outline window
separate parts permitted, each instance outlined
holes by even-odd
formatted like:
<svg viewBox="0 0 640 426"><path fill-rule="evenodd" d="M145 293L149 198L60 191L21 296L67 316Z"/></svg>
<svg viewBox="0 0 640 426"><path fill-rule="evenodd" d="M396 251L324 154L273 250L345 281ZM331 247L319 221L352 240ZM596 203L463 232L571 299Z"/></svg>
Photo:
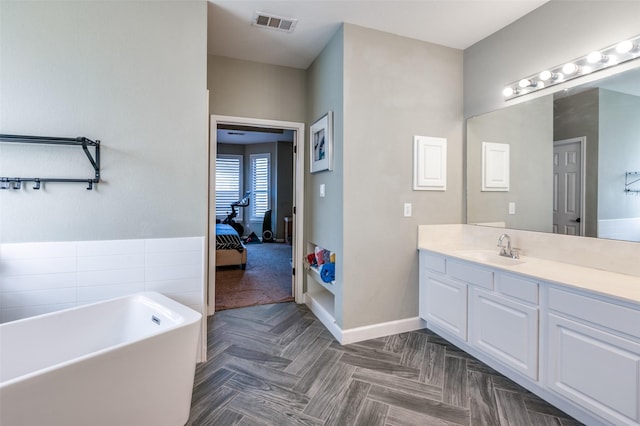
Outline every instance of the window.
<svg viewBox="0 0 640 426"><path fill-rule="evenodd" d="M231 211L230 205L242 197L242 184L243 156L239 155L232 155L218 154L216 160L216 216L226 217ZM237 209L238 215L235 220L241 221L243 209Z"/></svg>
<svg viewBox="0 0 640 426"><path fill-rule="evenodd" d="M264 154L256 154L250 155L251 168L250 172L251 186L251 220L263 219L265 212L270 209L270 154L266 153Z"/></svg>

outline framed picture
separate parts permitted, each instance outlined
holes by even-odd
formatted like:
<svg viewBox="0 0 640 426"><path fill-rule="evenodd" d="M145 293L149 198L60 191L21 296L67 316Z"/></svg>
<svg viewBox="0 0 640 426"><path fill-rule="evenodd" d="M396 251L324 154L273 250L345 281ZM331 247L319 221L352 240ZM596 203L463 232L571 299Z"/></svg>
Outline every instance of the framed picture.
<svg viewBox="0 0 640 426"><path fill-rule="evenodd" d="M332 111L330 111L312 124L310 130L310 172L313 173L328 170L332 170L332 166L333 152L332 153L333 144Z"/></svg>

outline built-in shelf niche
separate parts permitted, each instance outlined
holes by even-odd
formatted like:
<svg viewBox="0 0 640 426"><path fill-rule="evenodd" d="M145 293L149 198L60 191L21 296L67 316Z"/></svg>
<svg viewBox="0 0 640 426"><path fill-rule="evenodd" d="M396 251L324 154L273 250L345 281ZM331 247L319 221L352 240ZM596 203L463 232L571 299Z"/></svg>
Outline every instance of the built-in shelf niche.
<svg viewBox="0 0 640 426"><path fill-rule="evenodd" d="M339 342L341 338L341 328L336 324L335 315L335 300L337 289L336 281L324 282L321 277L319 268L310 265L306 260L305 255L305 264L307 283L307 290L305 294L305 301L311 310ZM314 253L318 244L308 241L306 253Z"/></svg>

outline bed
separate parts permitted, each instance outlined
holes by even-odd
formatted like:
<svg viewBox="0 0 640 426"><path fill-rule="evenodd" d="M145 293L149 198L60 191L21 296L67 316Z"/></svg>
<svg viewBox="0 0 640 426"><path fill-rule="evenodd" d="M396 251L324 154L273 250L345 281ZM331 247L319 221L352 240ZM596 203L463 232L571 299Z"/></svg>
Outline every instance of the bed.
<svg viewBox="0 0 640 426"><path fill-rule="evenodd" d="M231 266L236 265L240 266L243 270L246 269L247 255L247 251L238 234L234 228L227 224L216 224L216 266Z"/></svg>

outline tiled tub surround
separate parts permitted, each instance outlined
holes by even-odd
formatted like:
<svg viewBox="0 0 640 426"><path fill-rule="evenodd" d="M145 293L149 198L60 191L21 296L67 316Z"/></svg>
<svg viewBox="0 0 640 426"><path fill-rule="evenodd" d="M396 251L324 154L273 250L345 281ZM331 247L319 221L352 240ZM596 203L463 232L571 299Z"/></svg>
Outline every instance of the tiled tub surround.
<svg viewBox="0 0 640 426"><path fill-rule="evenodd" d="M640 261L640 244L464 225L433 225L419 227L420 271L420 316L426 320L429 327L460 347L573 416L591 425L611 424L640 425ZM498 257L497 239L503 233L509 233L514 247L521 247L522 263Z"/></svg>
<svg viewBox="0 0 640 426"><path fill-rule="evenodd" d="M178 238L28 243L0 244L0 322L5 322L144 291L157 291L199 312L203 312L204 300L204 237Z"/></svg>

